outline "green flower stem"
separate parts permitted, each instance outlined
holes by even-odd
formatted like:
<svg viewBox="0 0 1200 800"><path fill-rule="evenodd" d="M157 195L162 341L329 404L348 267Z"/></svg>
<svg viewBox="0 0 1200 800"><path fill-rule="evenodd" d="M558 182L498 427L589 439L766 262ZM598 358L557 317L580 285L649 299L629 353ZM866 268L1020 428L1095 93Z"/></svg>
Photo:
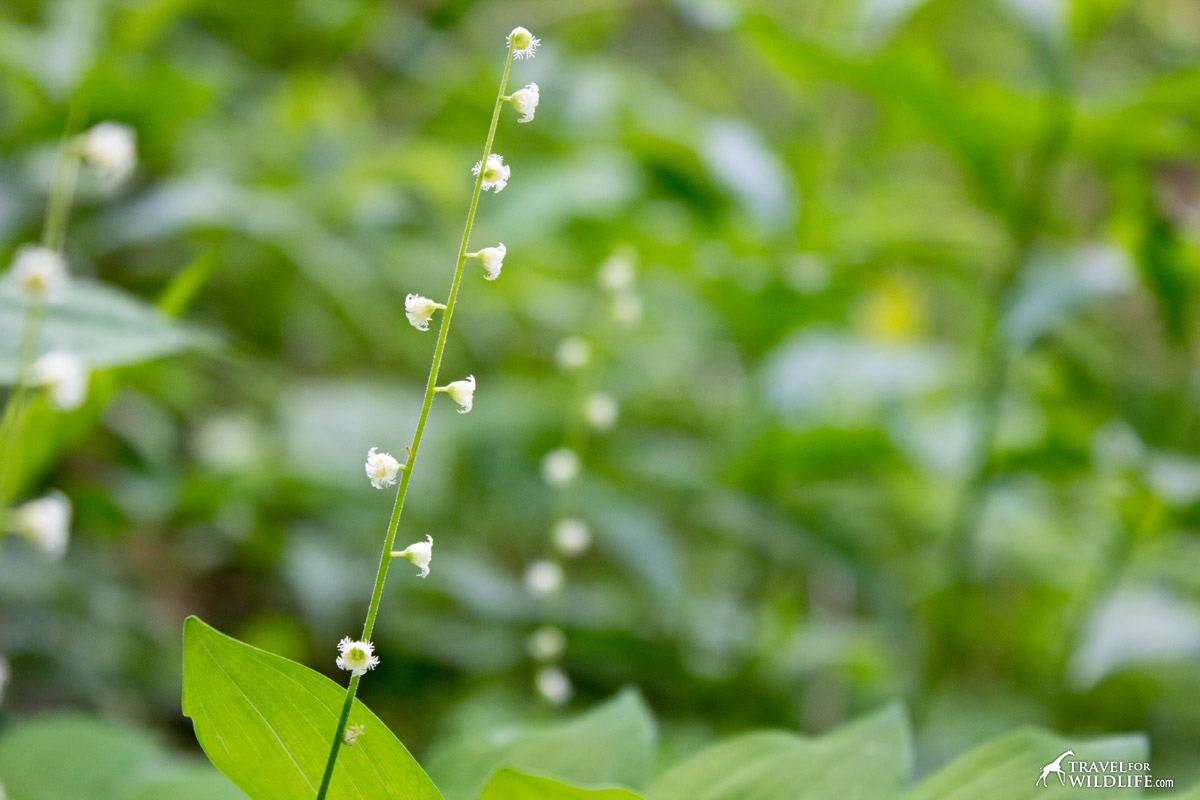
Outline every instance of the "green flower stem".
<svg viewBox="0 0 1200 800"><path fill-rule="evenodd" d="M0 533L7 531L7 514L13 491L13 465L19 462L20 454L17 448L22 413L29 385L28 373L37 352L41 326L45 313L45 302L35 297L28 303L12 386L0 425ZM62 140L58 150L43 226L41 245L60 253L64 245L70 208L73 200L79 165L79 150L73 143L75 132L83 116L84 104L77 98L69 106Z"/></svg>
<svg viewBox="0 0 1200 800"><path fill-rule="evenodd" d="M505 66L493 112L457 258L455 271L448 298L445 305L422 405L408 452L408 459L400 480L381 554L376 578L363 630L362 641L370 641L379 607L401 514L423 432L435 393L436 384L467 255L467 248L481 192L484 170L494 139L512 61L513 47L510 37ZM325 800L359 683L359 676L353 676L350 681L317 799Z"/></svg>

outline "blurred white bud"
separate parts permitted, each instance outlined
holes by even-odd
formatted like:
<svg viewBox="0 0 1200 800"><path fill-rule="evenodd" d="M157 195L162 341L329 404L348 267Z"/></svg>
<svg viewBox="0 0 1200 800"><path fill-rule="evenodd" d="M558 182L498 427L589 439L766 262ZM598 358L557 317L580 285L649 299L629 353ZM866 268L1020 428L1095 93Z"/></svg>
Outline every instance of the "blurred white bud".
<svg viewBox="0 0 1200 800"><path fill-rule="evenodd" d="M15 255L10 274L13 279L28 298L47 301L60 297L67 285L69 278L67 263L63 256L51 249L37 245L27 245L21 247Z"/></svg>
<svg viewBox="0 0 1200 800"><path fill-rule="evenodd" d="M526 642L527 650L533 659L543 662L557 661L565 651L566 639L562 630L552 625L547 625L537 629L530 634Z"/></svg>
<svg viewBox="0 0 1200 800"><path fill-rule="evenodd" d="M556 348L556 361L559 367L564 370L573 370L584 366L590 361L592 354L592 344L581 337L572 336L562 340Z"/></svg>
<svg viewBox="0 0 1200 800"><path fill-rule="evenodd" d="M580 556L588 550L592 541L592 533L587 523L577 518L564 518L555 523L552 534L553 541L556 548L562 555L572 558Z"/></svg>
<svg viewBox="0 0 1200 800"><path fill-rule="evenodd" d="M395 551L391 552L391 557L401 557L407 559L421 570L419 577L424 578L429 575L432 555L433 538L428 534L426 541L413 543L402 551Z"/></svg>
<svg viewBox="0 0 1200 800"><path fill-rule="evenodd" d="M348 725L343 732L343 741L346 745L351 746L355 745L360 736L362 736L365 730L365 725Z"/></svg>
<svg viewBox="0 0 1200 800"><path fill-rule="evenodd" d="M513 93L509 98L517 112L523 115L517 122L526 123L533 120L539 103L539 89L537 83L529 83L524 88Z"/></svg>
<svg viewBox="0 0 1200 800"><path fill-rule="evenodd" d="M548 452L543 459L541 469L544 480L550 485L556 487L566 486L577 478L581 469L581 462L578 455L571 449L563 447Z"/></svg>
<svg viewBox="0 0 1200 800"><path fill-rule="evenodd" d="M57 560L65 554L68 545L72 515L71 503L64 493L53 491L43 497L26 503L15 510L12 514L15 532L26 537L34 546Z"/></svg>
<svg viewBox="0 0 1200 800"><path fill-rule="evenodd" d="M506 247L502 242L498 246L482 249L476 255L485 270L485 280L495 280L500 274L504 258L506 254Z"/></svg>
<svg viewBox="0 0 1200 800"><path fill-rule="evenodd" d="M543 560L539 560L529 564L524 573L524 583L528 591L535 596L544 597L558 593L563 588L565 577L562 567L555 562Z"/></svg>
<svg viewBox="0 0 1200 800"><path fill-rule="evenodd" d="M484 166L482 162L477 162L471 173L479 175L482 168L482 180L481 187L484 192L492 188L497 194L504 189L510 177L511 171L510 167L504 164L502 155L493 153L489 155Z"/></svg>
<svg viewBox="0 0 1200 800"><path fill-rule="evenodd" d="M473 396L476 386L476 382L472 374L466 379L455 381L443 387L435 387L435 391L446 392L460 406L459 413L469 413L473 407Z"/></svg>
<svg viewBox="0 0 1200 800"><path fill-rule="evenodd" d="M72 411L81 407L86 399L89 379L89 369L81 359L73 354L60 351L54 351L43 355L34 362L31 368L33 385L45 390L52 406L58 411Z"/></svg>
<svg viewBox="0 0 1200 800"><path fill-rule="evenodd" d="M585 403L585 416L589 424L598 430L604 431L610 429L615 425L618 414L618 406L616 401L611 395L600 392L596 392L589 395Z"/></svg>
<svg viewBox="0 0 1200 800"><path fill-rule="evenodd" d="M608 291L616 293L632 289L634 280L635 272L633 261L624 254L613 254L600 267L598 273L598 279L601 286Z"/></svg>
<svg viewBox="0 0 1200 800"><path fill-rule="evenodd" d="M569 678L561 668L550 666L540 668L535 677L535 685L538 691L546 700L555 705L562 705L570 700L574 692L573 686Z"/></svg>
<svg viewBox="0 0 1200 800"><path fill-rule="evenodd" d="M509 41L513 49L513 59L524 59L534 57L536 50L540 43L540 39L533 37L530 31L522 27L516 27L509 35Z"/></svg>
<svg viewBox="0 0 1200 800"><path fill-rule="evenodd" d="M405 303L406 316L410 324L419 331L428 331L430 319L437 309L445 309L445 306L430 299L417 294L408 294Z"/></svg>
<svg viewBox="0 0 1200 800"><path fill-rule="evenodd" d="M373 487L379 489L395 484L397 474L403 467L394 457L387 453L377 452L377 447L373 447L369 450L365 465L365 471Z"/></svg>
<svg viewBox="0 0 1200 800"><path fill-rule="evenodd" d="M362 675L376 667L380 661L373 653L373 644L369 642L357 641L345 636L338 644L339 655L336 660L337 667L343 670L351 672L354 676Z"/></svg>
<svg viewBox="0 0 1200 800"><path fill-rule="evenodd" d="M642 300L638 295L632 292L622 292L613 298L612 309L612 315L617 322L631 326L640 321L643 310Z"/></svg>
<svg viewBox="0 0 1200 800"><path fill-rule="evenodd" d="M137 161L136 132L128 126L112 122L101 122L92 127L82 135L80 152L84 161L94 169L104 183L113 184L121 182L133 171Z"/></svg>

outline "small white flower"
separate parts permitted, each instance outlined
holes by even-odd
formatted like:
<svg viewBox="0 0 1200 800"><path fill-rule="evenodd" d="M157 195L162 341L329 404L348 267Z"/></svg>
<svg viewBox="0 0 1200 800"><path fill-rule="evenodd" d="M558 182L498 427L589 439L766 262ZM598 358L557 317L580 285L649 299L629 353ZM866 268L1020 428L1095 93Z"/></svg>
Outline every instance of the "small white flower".
<svg viewBox="0 0 1200 800"><path fill-rule="evenodd" d="M552 486L559 487L567 485L577 478L581 469L581 463L579 457L573 450L563 447L550 451L543 459L541 466L542 474L545 481Z"/></svg>
<svg viewBox="0 0 1200 800"><path fill-rule="evenodd" d="M133 171L137 161L136 132L128 126L112 122L101 122L91 128L82 135L81 154L85 162L96 171L102 181L111 184L119 183Z"/></svg>
<svg viewBox="0 0 1200 800"><path fill-rule="evenodd" d="M612 305L612 315L617 322L631 326L635 324L641 319L643 308L642 299L633 292L621 292L614 299Z"/></svg>
<svg viewBox="0 0 1200 800"><path fill-rule="evenodd" d="M517 122L521 123L532 121L539 103L539 89L536 83L531 82L522 89L512 94L509 98L517 112L523 115Z"/></svg>
<svg viewBox="0 0 1200 800"><path fill-rule="evenodd" d="M618 406L616 400L610 395L600 392L589 394L585 403L585 416L590 425L598 430L605 431L611 429L617 420L618 412Z"/></svg>
<svg viewBox="0 0 1200 800"><path fill-rule="evenodd" d="M346 637L338 643L339 655L336 660L337 667L350 672L355 676L360 676L373 669L378 665L379 659L373 655L373 643L358 641Z"/></svg>
<svg viewBox="0 0 1200 800"><path fill-rule="evenodd" d="M522 27L517 27L510 33L509 37L513 50L513 59L524 59L534 57L536 50L540 43L540 39L533 37L530 31Z"/></svg>
<svg viewBox="0 0 1200 800"><path fill-rule="evenodd" d="M635 270L633 262L628 256L618 253L609 257L601 266L598 273L598 279L601 286L608 291L616 293L632 289L634 280Z"/></svg>
<svg viewBox="0 0 1200 800"><path fill-rule="evenodd" d="M481 263L485 270L485 279L490 280L495 280L500 274L503 260L506 254L506 247L502 242L498 246L494 247L485 248L479 251L476 256Z"/></svg>
<svg viewBox="0 0 1200 800"><path fill-rule="evenodd" d="M477 162L472 171L474 175L479 175L482 167L483 173L481 187L484 192L492 188L497 194L504 189L510 177L511 171L509 166L503 164L503 156L493 153L488 156L485 167L482 162Z"/></svg>
<svg viewBox="0 0 1200 800"><path fill-rule="evenodd" d="M0 702L3 701L4 694L11 677L11 669L8 660L2 655L0 655ZM0 790L0 800L3 798L3 792Z"/></svg>
<svg viewBox="0 0 1200 800"><path fill-rule="evenodd" d="M407 294L405 304L406 315L409 322L416 330L424 331L428 330L430 319L436 310L445 309L445 306L430 299L417 294Z"/></svg>
<svg viewBox="0 0 1200 800"><path fill-rule="evenodd" d="M566 639L561 629L551 625L546 625L532 632L527 639L526 646L529 653L535 660L543 662L557 661L565 651Z"/></svg>
<svg viewBox="0 0 1200 800"><path fill-rule="evenodd" d="M448 393L453 400L460 406L459 413L467 413L473 409L473 396L476 386L476 382L472 374L465 379L453 382L443 387L435 387L435 391Z"/></svg>
<svg viewBox="0 0 1200 800"><path fill-rule="evenodd" d="M363 735L365 729L365 725L348 725L343 732L343 741L346 745L351 746L355 745L359 737Z"/></svg>
<svg viewBox="0 0 1200 800"><path fill-rule="evenodd" d="M404 551L395 551L391 552L391 557L401 557L407 559L421 570L419 577L423 578L427 577L430 571L430 564L432 557L433 538L427 534L427 541L410 544Z"/></svg>
<svg viewBox="0 0 1200 800"><path fill-rule="evenodd" d="M569 678L561 668L548 666L539 670L535 677L535 685L538 691L546 700L555 705L562 705L570 700L574 691L573 686Z"/></svg>
<svg viewBox="0 0 1200 800"><path fill-rule="evenodd" d="M51 405L59 411L70 411L78 409L86 399L89 379L89 371L87 365L79 358L73 354L60 351L54 351L43 355L34 362L31 368L32 384L46 390Z"/></svg>
<svg viewBox="0 0 1200 800"><path fill-rule="evenodd" d="M592 346L587 340L580 337L573 336L563 339L558 346L556 352L556 361L559 367L564 370L575 370L585 365L590 361L592 354Z"/></svg>
<svg viewBox="0 0 1200 800"><path fill-rule="evenodd" d="M529 564L524 573L524 583L528 591L535 596L544 597L558 593L562 589L565 579L562 567L555 562L543 560L539 560Z"/></svg>
<svg viewBox="0 0 1200 800"><path fill-rule="evenodd" d="M24 245L16 253L10 274L24 293L30 298L49 300L61 295L68 282L68 266L63 256L51 249L37 245Z"/></svg>
<svg viewBox="0 0 1200 800"><path fill-rule="evenodd" d="M397 473L404 467L390 454L377 452L377 448L373 447L369 450L365 465L365 471L373 487L379 489L395 484Z"/></svg>
<svg viewBox="0 0 1200 800"><path fill-rule="evenodd" d="M554 525L552 536L555 547L562 555L572 558L582 555L589 549L592 541L592 533L587 523L577 518L563 518Z"/></svg>
<svg viewBox="0 0 1200 800"><path fill-rule="evenodd" d="M43 497L26 503L15 510L13 515L15 532L25 536L34 546L57 560L65 554L68 545L72 513L71 503L64 493L53 491Z"/></svg>

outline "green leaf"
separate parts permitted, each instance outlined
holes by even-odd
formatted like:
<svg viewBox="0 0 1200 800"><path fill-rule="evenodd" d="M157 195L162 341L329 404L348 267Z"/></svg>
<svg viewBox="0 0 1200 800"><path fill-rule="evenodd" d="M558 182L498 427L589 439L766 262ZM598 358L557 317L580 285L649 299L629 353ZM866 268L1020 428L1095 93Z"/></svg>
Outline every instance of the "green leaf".
<svg viewBox="0 0 1200 800"><path fill-rule="evenodd" d="M192 616L185 623L183 713L192 718L198 740L213 764L254 800L294 800L316 796L345 695L345 688L308 668L229 638ZM365 727L356 745L342 747L328 795L329 800L370 800L374 798L402 798L406 800L434 800L442 797L414 759L387 727L361 703L356 700L348 723Z"/></svg>
<svg viewBox="0 0 1200 800"><path fill-rule="evenodd" d="M735 736L710 747L676 765L657 779L646 793L649 800L817 800L833 797L855 797L879 800L899 796L911 769L912 749L908 720L902 707L894 705L815 740L785 731L764 731Z"/></svg>
<svg viewBox="0 0 1200 800"><path fill-rule="evenodd" d="M112 795L113 800L217 800L246 800L246 795L210 765L206 763L183 762L167 764L139 774L119 791Z"/></svg>
<svg viewBox="0 0 1200 800"><path fill-rule="evenodd" d="M73 278L62 300L48 306L40 334L40 351L67 350L77 355L95 369L141 362L187 349L213 345L212 337L172 320L149 304L119 289L86 279ZM5 281L0 287L0 383L9 383L13 380L26 309L22 296L12 282Z"/></svg>
<svg viewBox="0 0 1200 800"><path fill-rule="evenodd" d="M115 787L139 767L163 757L163 751L153 737L129 725L82 716L48 716L8 727L0 741L0 778L9 800L98 800L109 796Z"/></svg>
<svg viewBox="0 0 1200 800"><path fill-rule="evenodd" d="M429 772L449 800L475 800L493 770L504 765L553 776L584 785L619 784L636 788L646 784L653 771L657 736L655 722L639 695L634 690L625 690L599 708L566 722L463 741L435 755L428 764Z"/></svg>
<svg viewBox="0 0 1200 800"><path fill-rule="evenodd" d="M553 779L531 775L508 768L503 768L496 772L483 791L480 800L641 800L639 796L625 789L615 788L590 789L573 786Z"/></svg>
<svg viewBox="0 0 1200 800"><path fill-rule="evenodd" d="M1037 785L1043 768L1068 750L1075 751L1062 765L1068 782L1072 776L1068 761L1147 761L1149 745L1141 735L1116 736L1093 739L1070 739L1036 728L1027 728L993 739L958 758L922 782L907 796L907 800L1001 800L1044 799L1074 797L1079 790L1070 786L1063 787L1052 772L1048 777L1047 786ZM1141 796L1141 791L1136 789L1090 789L1085 793L1090 800L1107 800L1114 798Z"/></svg>

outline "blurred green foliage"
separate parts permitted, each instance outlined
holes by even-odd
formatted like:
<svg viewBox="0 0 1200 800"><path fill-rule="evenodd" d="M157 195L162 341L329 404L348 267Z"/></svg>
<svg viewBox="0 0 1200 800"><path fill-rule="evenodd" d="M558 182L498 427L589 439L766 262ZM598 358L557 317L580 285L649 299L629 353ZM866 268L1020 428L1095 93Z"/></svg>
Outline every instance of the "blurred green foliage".
<svg viewBox="0 0 1200 800"><path fill-rule="evenodd" d="M407 4L348 0L8 0L0 10L0 255L37 236L55 147L72 97L86 99L88 120L117 119L138 129L142 164L115 197L84 183L66 248L75 271L164 304L226 344L221 350L111 370L79 416L45 418L53 451L26 469L22 497L58 485L74 499L78 519L70 555L53 565L13 540L0 558L0 646L15 668L3 715L83 707L192 737L179 709L181 621L193 612L242 639L333 674L334 643L361 623L390 500L362 478L367 447L400 451L410 435L433 342L404 323L405 293L444 294L506 31L521 23L543 38L538 57L514 70L514 83L537 80L544 98L533 125L503 119L496 146L514 171L505 193L485 198L472 244L509 246L500 281L467 280L442 374L478 378L475 410L464 418L436 405L399 538L437 538L432 576L389 580L375 643L383 661L359 694L418 755L477 727L551 713L537 702L524 637L549 617L567 630L566 666L582 705L636 683L662 722L662 760L669 764L718 733L771 725L817 732L895 697L913 709L922 771L1013 723L1033 722L1071 734L1145 730L1157 774L1188 782L1200 733L1200 500L1195 325L1200 256L1200 8L1189 0L872 0ZM552 522L568 511L594 526L596 548L571 566L562 604L548 608L525 593L520 572L547 551ZM616 321L596 270L614 254L635 253L639 324ZM566 441L585 446L583 476L569 493L550 489L539 472L542 455ZM580 429L578 401L591 388L613 394L621 412L611 433ZM582 377L555 367L555 346L566 335L591 338L596 355Z"/></svg>

